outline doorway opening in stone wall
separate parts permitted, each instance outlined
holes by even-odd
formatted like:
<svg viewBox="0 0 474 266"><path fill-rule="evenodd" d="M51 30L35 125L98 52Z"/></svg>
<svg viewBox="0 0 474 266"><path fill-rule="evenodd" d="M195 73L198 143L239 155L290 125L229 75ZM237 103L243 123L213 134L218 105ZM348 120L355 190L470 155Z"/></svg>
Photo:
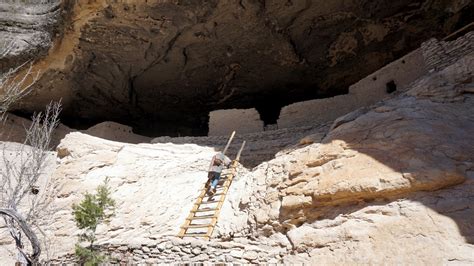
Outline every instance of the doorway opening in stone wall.
<svg viewBox="0 0 474 266"><path fill-rule="evenodd" d="M281 102L280 104L280 99L275 97L269 97L264 100L257 103L256 107L255 107L258 112L260 116L260 118L263 122L265 128L269 127L273 128L274 124L276 126L277 122L279 118L282 107Z"/></svg>

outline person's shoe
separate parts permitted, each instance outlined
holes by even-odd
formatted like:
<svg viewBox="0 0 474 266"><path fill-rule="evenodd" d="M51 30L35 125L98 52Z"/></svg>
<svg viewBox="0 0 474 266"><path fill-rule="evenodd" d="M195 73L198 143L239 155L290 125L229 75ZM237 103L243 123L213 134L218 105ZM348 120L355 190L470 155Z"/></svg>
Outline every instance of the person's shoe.
<svg viewBox="0 0 474 266"><path fill-rule="evenodd" d="M212 196L216 193L216 188L211 188L209 192L209 195Z"/></svg>

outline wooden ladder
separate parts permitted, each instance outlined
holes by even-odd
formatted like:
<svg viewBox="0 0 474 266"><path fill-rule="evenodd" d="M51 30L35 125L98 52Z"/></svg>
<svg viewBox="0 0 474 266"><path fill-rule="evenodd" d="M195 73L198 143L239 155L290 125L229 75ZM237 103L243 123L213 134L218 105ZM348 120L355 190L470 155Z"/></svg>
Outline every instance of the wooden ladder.
<svg viewBox="0 0 474 266"><path fill-rule="evenodd" d="M245 140L236 158L232 163L232 164L227 171L223 172L216 188L216 193L212 196L208 196L207 193L210 183L211 182L206 182L192 208L189 214L181 228L178 237L182 238L187 237L198 237L210 240L211 237L218 220L221 209L225 201L226 196L234 178L236 175L238 163L242 151L245 145ZM218 199L213 199L218 195Z"/></svg>

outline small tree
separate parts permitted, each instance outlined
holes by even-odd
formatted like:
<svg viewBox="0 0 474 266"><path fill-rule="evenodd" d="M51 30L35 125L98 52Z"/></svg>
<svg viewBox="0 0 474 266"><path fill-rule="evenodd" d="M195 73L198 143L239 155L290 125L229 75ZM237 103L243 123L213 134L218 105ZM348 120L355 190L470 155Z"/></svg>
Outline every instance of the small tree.
<svg viewBox="0 0 474 266"><path fill-rule="evenodd" d="M107 177L103 184L97 187L97 192L94 194L86 193L83 200L77 205L73 203L73 214L78 228L83 230L82 234L78 237L80 242L88 242L88 246L84 247L77 243L75 247L75 255L79 258L80 262L89 265L97 265L105 260L104 256L101 255L99 251L94 249L94 243L96 240L96 232L97 226L103 222L108 222L111 217L115 214L114 210L115 202L111 197L111 193L108 184L108 179Z"/></svg>

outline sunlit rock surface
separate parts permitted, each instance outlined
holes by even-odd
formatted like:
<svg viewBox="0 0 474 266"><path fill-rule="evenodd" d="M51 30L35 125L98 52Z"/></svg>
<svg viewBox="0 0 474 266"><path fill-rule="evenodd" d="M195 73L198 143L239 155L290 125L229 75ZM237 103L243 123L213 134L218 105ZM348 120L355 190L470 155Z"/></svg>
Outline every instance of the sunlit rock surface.
<svg viewBox="0 0 474 266"><path fill-rule="evenodd" d="M446 263L453 260L471 264L474 260L474 224L472 218L474 214L472 193L474 188L474 136L473 96L474 55L470 54L446 69L428 75L415 82L407 93L375 105L349 120L341 118L345 123L338 123L321 142L280 156L256 168L247 178L254 180L253 198L247 200L253 218L254 236L262 237L282 232L286 234L294 249L304 253L287 259L287 263L297 259L308 262L329 263L357 262L362 263Z"/></svg>
<svg viewBox="0 0 474 266"><path fill-rule="evenodd" d="M189 261L201 262L215 261L258 263L269 262L338 264L343 263L421 263L425 264L474 263L474 197L474 138L473 81L474 55L468 55L444 70L431 73L415 82L407 92L339 120L323 139L308 137L288 149L277 154L275 159L262 163L254 169L239 168L238 176L230 190L211 242L174 239L205 181L209 160L215 152L215 148L187 144L160 143L154 144L128 144L105 140L77 132L68 134L58 146L56 168L51 177L59 188L53 206L59 211L43 220L43 230L50 239L50 256L57 261L70 261L77 230L72 219L71 204L80 200L83 192L94 190L105 178L109 176L113 196L117 201L117 214L110 223L99 228L99 242L115 262L146 263ZM2 236L2 257L12 259L9 238Z"/></svg>

